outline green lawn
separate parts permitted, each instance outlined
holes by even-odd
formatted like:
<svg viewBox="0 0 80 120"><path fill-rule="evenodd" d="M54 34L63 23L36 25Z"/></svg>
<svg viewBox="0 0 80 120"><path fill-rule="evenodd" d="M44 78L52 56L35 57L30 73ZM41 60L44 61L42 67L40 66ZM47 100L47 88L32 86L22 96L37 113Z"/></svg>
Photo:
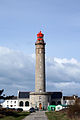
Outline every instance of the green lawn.
<svg viewBox="0 0 80 120"><path fill-rule="evenodd" d="M6 116L2 118L0 118L0 120L21 120L26 117L26 116L30 114L29 112L23 112L17 113L19 112L15 112L15 114L14 114L10 116L11 115L7 116Z"/></svg>
<svg viewBox="0 0 80 120"><path fill-rule="evenodd" d="M48 118L48 120L70 120L65 113L55 112L46 112L46 114Z"/></svg>

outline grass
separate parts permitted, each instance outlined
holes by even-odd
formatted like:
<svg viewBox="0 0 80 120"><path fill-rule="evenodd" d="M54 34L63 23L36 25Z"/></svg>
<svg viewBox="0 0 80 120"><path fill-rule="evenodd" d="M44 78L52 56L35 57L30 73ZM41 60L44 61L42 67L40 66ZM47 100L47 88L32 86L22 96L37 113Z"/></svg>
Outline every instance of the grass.
<svg viewBox="0 0 80 120"><path fill-rule="evenodd" d="M26 117L26 116L30 114L29 112L14 112L16 113L10 116L9 114L9 116L5 116L2 118L0 118L0 120L21 120Z"/></svg>
<svg viewBox="0 0 80 120"><path fill-rule="evenodd" d="M48 118L48 120L72 120L68 118L66 114L67 113L54 112L46 112L46 114Z"/></svg>
<svg viewBox="0 0 80 120"><path fill-rule="evenodd" d="M80 120L80 116L79 118L78 116L70 118L67 113L68 112L62 111L64 112L46 112L46 114L48 118L48 120Z"/></svg>

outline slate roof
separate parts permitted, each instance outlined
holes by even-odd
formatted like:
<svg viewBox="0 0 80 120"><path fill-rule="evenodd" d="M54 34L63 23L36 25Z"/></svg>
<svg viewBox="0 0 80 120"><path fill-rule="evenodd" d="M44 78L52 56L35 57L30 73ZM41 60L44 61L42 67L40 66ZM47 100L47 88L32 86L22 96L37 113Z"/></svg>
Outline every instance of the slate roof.
<svg viewBox="0 0 80 120"><path fill-rule="evenodd" d="M18 97L21 98L29 98L30 94L29 96L30 92L23 92L19 91Z"/></svg>
<svg viewBox="0 0 80 120"><path fill-rule="evenodd" d="M62 92L47 92L51 95L51 99L61 99L62 97Z"/></svg>

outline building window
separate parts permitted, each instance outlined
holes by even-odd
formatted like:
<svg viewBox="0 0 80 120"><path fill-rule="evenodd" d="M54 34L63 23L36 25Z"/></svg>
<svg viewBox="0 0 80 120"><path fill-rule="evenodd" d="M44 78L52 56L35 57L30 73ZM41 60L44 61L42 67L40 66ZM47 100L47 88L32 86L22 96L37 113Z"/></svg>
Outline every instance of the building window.
<svg viewBox="0 0 80 120"><path fill-rule="evenodd" d="M10 107L13 107L13 105L10 105Z"/></svg>
<svg viewBox="0 0 80 120"><path fill-rule="evenodd" d="M65 100L65 105L67 103Z"/></svg>
<svg viewBox="0 0 80 120"><path fill-rule="evenodd" d="M29 102L27 100L25 103L25 106L29 106Z"/></svg>
<svg viewBox="0 0 80 120"><path fill-rule="evenodd" d="M23 101L20 101L19 104L19 106L23 106Z"/></svg>
<svg viewBox="0 0 80 120"><path fill-rule="evenodd" d="M58 100L57 105L61 105L61 101L59 101Z"/></svg>
<svg viewBox="0 0 80 120"><path fill-rule="evenodd" d="M48 97L48 103L49 101L49 95Z"/></svg>
<svg viewBox="0 0 80 120"><path fill-rule="evenodd" d="M13 102L16 103L16 101Z"/></svg>
<svg viewBox="0 0 80 120"><path fill-rule="evenodd" d="M57 102L53 101L52 100L51 105L56 105L56 103Z"/></svg>

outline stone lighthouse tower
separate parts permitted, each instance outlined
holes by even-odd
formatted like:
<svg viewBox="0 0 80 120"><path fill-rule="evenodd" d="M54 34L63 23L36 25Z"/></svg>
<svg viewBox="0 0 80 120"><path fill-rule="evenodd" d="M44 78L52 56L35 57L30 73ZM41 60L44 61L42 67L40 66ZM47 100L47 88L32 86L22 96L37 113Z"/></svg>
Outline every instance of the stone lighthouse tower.
<svg viewBox="0 0 80 120"><path fill-rule="evenodd" d="M38 107L40 109L47 109L48 103L48 93L46 92L46 88L45 73L45 43L43 38L44 36L45 35L41 33L41 30L37 35L37 40L35 44L36 50L35 49L36 55L36 59L35 74L35 92L30 92L30 99L31 107L35 107L33 108Z"/></svg>
<svg viewBox="0 0 80 120"><path fill-rule="evenodd" d="M35 92L45 92L46 91L45 78L45 45L43 37L44 37L44 34L41 33L41 30L37 35L37 40L35 44L36 48L35 52L36 50L36 64L35 77Z"/></svg>

